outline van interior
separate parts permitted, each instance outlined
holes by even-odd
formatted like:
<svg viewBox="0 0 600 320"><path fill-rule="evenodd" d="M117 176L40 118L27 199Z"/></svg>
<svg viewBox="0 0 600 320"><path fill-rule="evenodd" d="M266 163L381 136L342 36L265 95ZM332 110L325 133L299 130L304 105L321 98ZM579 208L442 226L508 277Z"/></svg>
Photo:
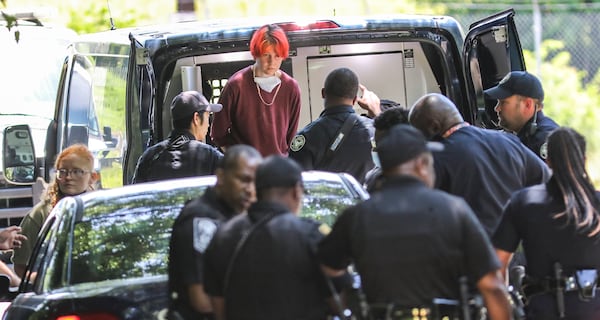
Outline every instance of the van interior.
<svg viewBox="0 0 600 320"><path fill-rule="evenodd" d="M292 51L289 58L282 63L281 69L296 79L301 89L302 107L299 125L300 129L317 118L323 109L321 89L328 72L340 67L347 67L356 72L361 83L374 92L382 99L392 100L408 108L425 93L441 92L440 85L425 54L422 46L417 42L388 42L386 43L371 43L300 47ZM213 101L217 101L221 91L230 76L237 71L255 62L249 52L231 52L227 53L188 57L177 60L171 78L165 91L162 112L164 136L170 131L169 103L178 93L185 90L196 90L202 92ZM358 113L366 113L358 107L355 106Z"/></svg>

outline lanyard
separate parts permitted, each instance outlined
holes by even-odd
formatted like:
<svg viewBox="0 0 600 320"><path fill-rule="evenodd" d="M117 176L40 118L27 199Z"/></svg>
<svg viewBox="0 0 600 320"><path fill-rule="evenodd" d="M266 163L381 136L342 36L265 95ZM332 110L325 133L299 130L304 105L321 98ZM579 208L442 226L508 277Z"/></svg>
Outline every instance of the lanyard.
<svg viewBox="0 0 600 320"><path fill-rule="evenodd" d="M442 136L445 140L447 138L455 132L462 128L471 125L467 122L463 122L453 126L447 130L442 134Z"/></svg>

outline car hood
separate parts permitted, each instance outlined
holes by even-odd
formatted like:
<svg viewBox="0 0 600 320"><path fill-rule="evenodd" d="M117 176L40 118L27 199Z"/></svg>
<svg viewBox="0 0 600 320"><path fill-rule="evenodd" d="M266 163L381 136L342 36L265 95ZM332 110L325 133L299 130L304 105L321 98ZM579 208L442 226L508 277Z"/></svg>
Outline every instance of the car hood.
<svg viewBox="0 0 600 320"><path fill-rule="evenodd" d="M156 319L159 313L167 308L168 304L167 283L167 275L141 278L122 280L112 280L94 283L79 284L55 290L43 295L36 295L32 293L25 293L17 296L8 310L8 314L26 305L27 309L37 312L46 312L51 309L54 314L38 314L43 317L70 314L76 314L76 310L86 310L90 312L110 312L122 319ZM36 299L38 303L31 304Z"/></svg>

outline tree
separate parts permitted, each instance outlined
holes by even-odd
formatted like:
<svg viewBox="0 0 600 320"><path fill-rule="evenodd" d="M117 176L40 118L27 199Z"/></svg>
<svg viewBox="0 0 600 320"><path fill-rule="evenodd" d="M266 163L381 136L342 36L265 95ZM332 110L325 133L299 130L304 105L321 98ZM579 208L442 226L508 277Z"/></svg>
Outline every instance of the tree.
<svg viewBox="0 0 600 320"><path fill-rule="evenodd" d="M596 164L600 163L600 143L597 139L597 125L600 121L600 113L595 112L600 102L600 73L597 74L592 82L584 84L584 79L586 72L577 69L570 64L571 54L565 50L565 45L562 41L554 40L547 40L542 43L541 53L542 59L541 74L537 75L541 78L545 90L544 112L560 124L558 125L572 127L587 138L588 171L595 183L600 183L600 168ZM524 55L529 70L537 70L533 52L525 50Z"/></svg>
<svg viewBox="0 0 600 320"><path fill-rule="evenodd" d="M9 14L2 10L0 10L2 17L6 22L6 28L10 31L14 26L18 25L17 19L16 16ZM19 40L20 34L18 30L15 30L14 33L15 41L18 42ZM0 0L0 4L1 2L3 7L6 7L6 0Z"/></svg>

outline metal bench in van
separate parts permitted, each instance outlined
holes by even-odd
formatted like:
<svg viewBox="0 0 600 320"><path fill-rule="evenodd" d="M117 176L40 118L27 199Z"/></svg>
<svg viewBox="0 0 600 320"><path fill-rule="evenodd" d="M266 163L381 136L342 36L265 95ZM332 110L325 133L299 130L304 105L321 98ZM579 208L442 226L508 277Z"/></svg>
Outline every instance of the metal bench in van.
<svg viewBox="0 0 600 320"><path fill-rule="evenodd" d="M98 114L98 128L105 128L101 134L110 147L102 154L102 183L105 188L129 183L138 158L146 147L165 138L170 131L169 104L173 97L183 90L203 90L203 83L210 84L211 95L215 101L230 75L253 62L248 46L252 33L265 23L274 23L286 30L290 43L290 55L281 68L298 80L302 94L302 107L299 129L318 117L323 108L320 92L325 76L336 67L343 66L351 68L359 75L360 81L383 98L408 106L424 94L434 92L442 93L454 101L467 122L492 128L497 117L493 109L495 101L485 101L481 91L496 84L508 71L525 69L520 43L513 19L515 12L510 9L472 24L466 34L455 18L444 16L401 15L382 17L283 18L262 18L191 22L117 30L81 36L70 48L70 54L63 67L55 115L46 146L46 172L52 162L51 157L70 144L70 113L75 112L74 103L87 102L89 114ZM85 85L89 90L74 90ZM74 76L83 71L87 76ZM77 79L86 79L84 84Z"/></svg>

